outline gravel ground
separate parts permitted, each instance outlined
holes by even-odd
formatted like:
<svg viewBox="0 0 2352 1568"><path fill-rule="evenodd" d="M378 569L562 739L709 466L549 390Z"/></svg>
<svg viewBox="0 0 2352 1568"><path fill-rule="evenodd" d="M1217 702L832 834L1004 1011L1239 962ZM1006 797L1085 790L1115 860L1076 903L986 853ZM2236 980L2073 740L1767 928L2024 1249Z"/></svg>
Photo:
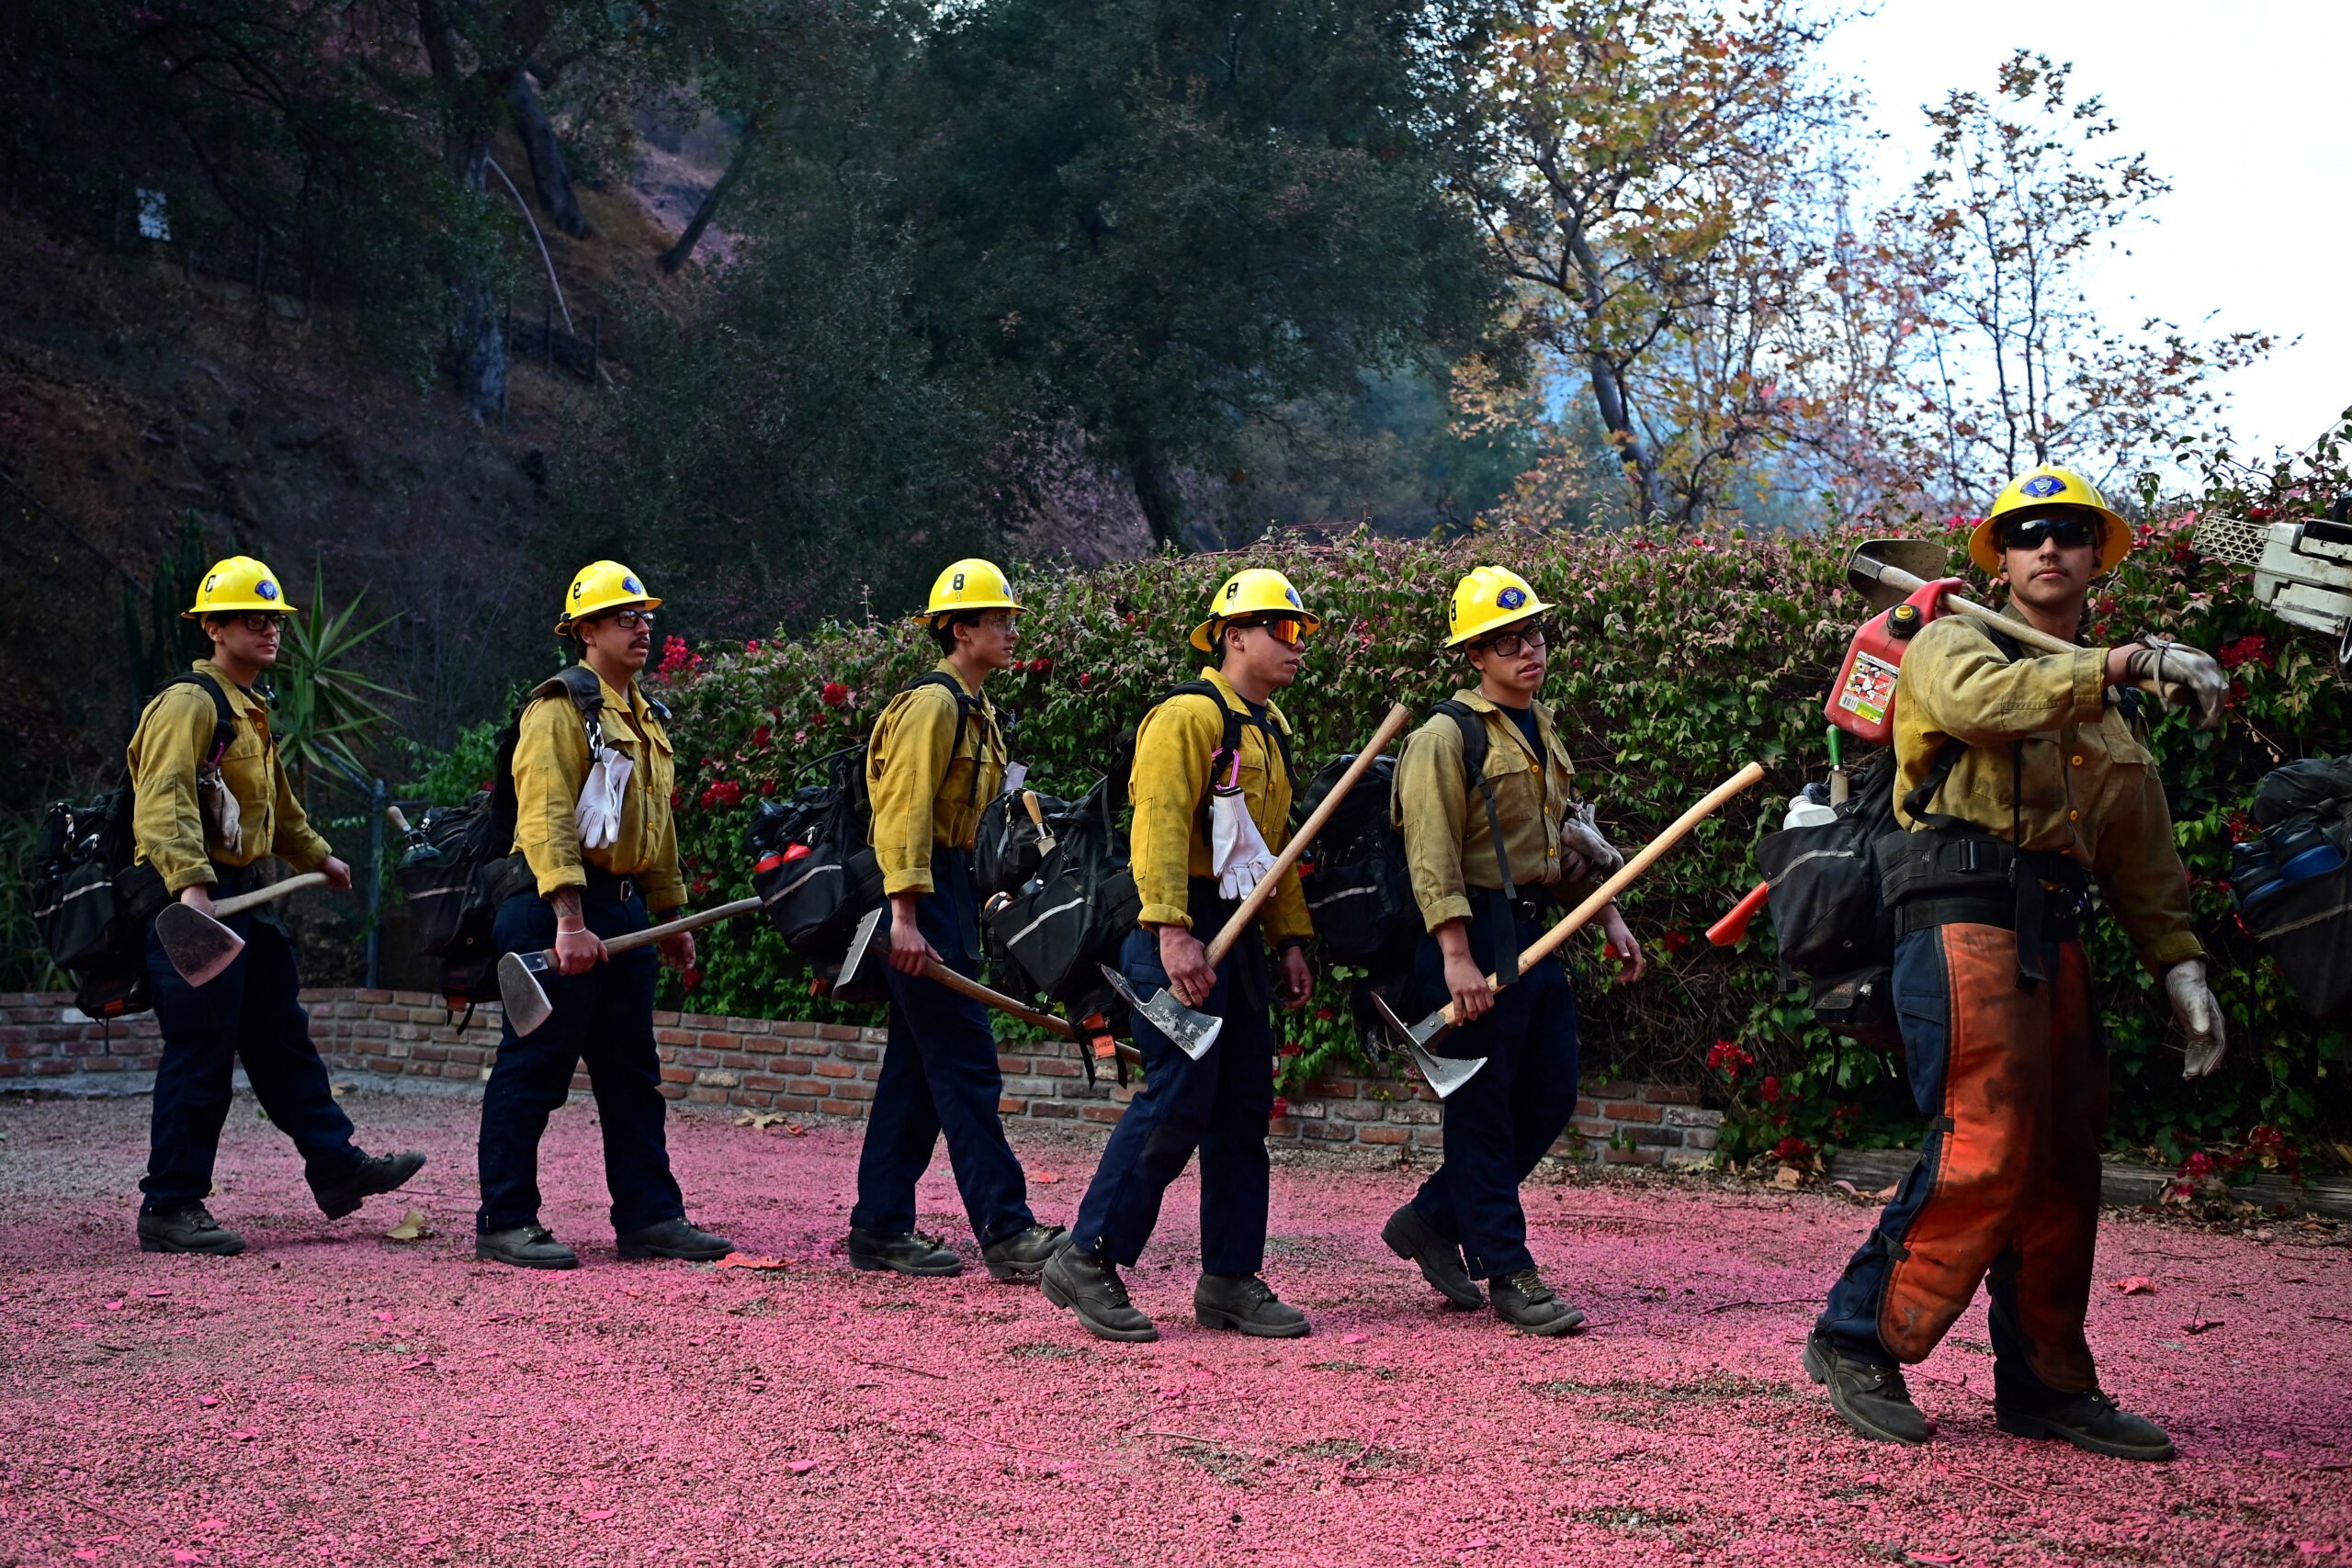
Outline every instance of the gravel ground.
<svg viewBox="0 0 2352 1568"><path fill-rule="evenodd" d="M2134 1466L1996 1432L1981 1307L1912 1379L1939 1438L1912 1451L1849 1437L1796 1365L1814 1303L1870 1219L1841 1195L1578 1179L1530 1190L1535 1252L1593 1326L1566 1342L1508 1335L1487 1314L1453 1314L1376 1240L1412 1173L1301 1163L1276 1169L1270 1280L1314 1316L1313 1337L1276 1344L1203 1332L1189 1322L1193 1197L1188 1178L1132 1287L1166 1334L1156 1346L1102 1346L1025 1289L985 1278L917 1281L854 1273L838 1250L855 1167L855 1126L756 1129L692 1115L673 1120L673 1149L693 1213L782 1271L616 1262L605 1220L594 1111L578 1103L558 1116L547 1147L548 1223L583 1250L578 1272L532 1276L471 1261L473 1101L357 1094L349 1102L368 1146L431 1154L413 1190L331 1225L310 1208L291 1151L243 1100L226 1134L214 1212L254 1245L234 1260L141 1256L130 1230L148 1102L0 1100L0 1562L51 1563L1337 1563L2352 1562L2352 1252L2309 1230L2216 1235L2112 1214L2103 1229L2091 1333L2109 1389L2172 1429L2184 1457L2170 1466ZM1094 1163L1091 1145L1019 1133L1041 1218L1067 1221ZM925 1223L973 1253L943 1162L921 1193ZM439 1233L406 1246L385 1240L407 1198ZM2136 1275L2154 1290L2127 1296L2105 1283Z"/></svg>

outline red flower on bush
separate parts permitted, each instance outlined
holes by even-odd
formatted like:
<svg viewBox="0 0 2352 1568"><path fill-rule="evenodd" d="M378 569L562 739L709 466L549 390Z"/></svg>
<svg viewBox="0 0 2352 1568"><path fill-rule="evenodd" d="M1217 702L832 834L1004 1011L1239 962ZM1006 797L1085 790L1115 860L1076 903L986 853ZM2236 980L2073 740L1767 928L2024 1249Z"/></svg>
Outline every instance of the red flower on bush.
<svg viewBox="0 0 2352 1568"><path fill-rule="evenodd" d="M1678 927L1666 931L1661 940L1669 953L1679 954L1691 944L1689 933Z"/></svg>
<svg viewBox="0 0 2352 1568"><path fill-rule="evenodd" d="M1286 1097L1277 1096L1272 1099L1270 1114L1272 1119L1287 1118L1291 1111Z"/></svg>
<svg viewBox="0 0 2352 1568"><path fill-rule="evenodd" d="M1754 1065L1754 1057L1737 1043L1728 1040L1719 1040L1710 1049L1707 1060L1710 1068L1723 1075L1727 1081L1736 1084L1744 1071Z"/></svg>
<svg viewBox="0 0 2352 1568"><path fill-rule="evenodd" d="M1054 662L1050 658L1040 657L1028 661L1026 669L1033 673L1043 674L1050 672Z"/></svg>
<svg viewBox="0 0 2352 1568"><path fill-rule="evenodd" d="M821 702L829 707L841 707L846 705L850 697L850 689L841 682L829 681L825 682L820 694Z"/></svg>
<svg viewBox="0 0 2352 1568"><path fill-rule="evenodd" d="M772 728L766 725L762 725L755 728L752 735L752 742L755 748L767 748L772 742Z"/></svg>
<svg viewBox="0 0 2352 1568"><path fill-rule="evenodd" d="M699 987L703 983L704 974L699 966L691 966L683 972L681 981L683 988L691 990Z"/></svg>
<svg viewBox="0 0 2352 1568"><path fill-rule="evenodd" d="M2222 646L2216 656L2225 670L2233 670L2250 661L2260 662L2267 667L2269 663L2266 637L2259 634L2249 634Z"/></svg>
<svg viewBox="0 0 2352 1568"><path fill-rule="evenodd" d="M1773 1146L1773 1156L1783 1162L1794 1164L1809 1158L1813 1152L1812 1146L1802 1137L1791 1135L1782 1138Z"/></svg>
<svg viewBox="0 0 2352 1568"><path fill-rule="evenodd" d="M1091 671L1086 671L1081 673L1079 679L1079 684L1082 690L1090 687L1093 677Z"/></svg>
<svg viewBox="0 0 2352 1568"><path fill-rule="evenodd" d="M657 675L665 680L673 680L690 673L704 662L699 655L694 654L683 637L673 635L665 638L662 659L656 669Z"/></svg>
<svg viewBox="0 0 2352 1568"><path fill-rule="evenodd" d="M700 803L706 809L732 807L741 804L744 795L741 784L729 780L719 780L705 790L700 798Z"/></svg>
<svg viewBox="0 0 2352 1568"><path fill-rule="evenodd" d="M1761 1080L1758 1090L1759 1099L1766 1103L1776 1103L1781 1097L1781 1088L1778 1076L1768 1076Z"/></svg>

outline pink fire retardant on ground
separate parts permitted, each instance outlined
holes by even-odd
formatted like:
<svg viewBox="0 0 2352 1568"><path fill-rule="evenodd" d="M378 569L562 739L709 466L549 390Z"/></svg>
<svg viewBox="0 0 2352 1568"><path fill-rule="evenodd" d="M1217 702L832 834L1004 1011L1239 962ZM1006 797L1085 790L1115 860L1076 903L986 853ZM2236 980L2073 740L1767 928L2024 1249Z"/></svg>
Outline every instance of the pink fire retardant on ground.
<svg viewBox="0 0 2352 1568"><path fill-rule="evenodd" d="M546 1148L547 1221L584 1252L579 1272L535 1276L471 1260L474 1102L358 1094L349 1101L369 1148L424 1147L434 1161L412 1190L330 1225L307 1202L296 1159L245 1100L232 1111L213 1209L254 1245L233 1260L141 1256L130 1232L147 1101L0 1103L0 1562L128 1563L2352 1563L2352 1251L2285 1225L2268 1238L2213 1235L2111 1215L2103 1228L2091 1335L2109 1389L2173 1430L2183 1460L2149 1468L1997 1433L1981 1307L1912 1379L1940 1438L1915 1451L1851 1438L1797 1366L1815 1302L1871 1218L1849 1201L1665 1179L1536 1185L1529 1193L1535 1254L1593 1326L1569 1341L1512 1337L1487 1315L1452 1313L1376 1240L1415 1172L1291 1166L1276 1170L1269 1278L1316 1322L1308 1340L1258 1342L1193 1326L1193 1185L1181 1183L1134 1291L1166 1333L1156 1346L1100 1345L1027 1289L985 1278L920 1281L852 1272L840 1252L860 1129L813 1125L803 1138L692 1115L673 1119L672 1146L693 1213L783 1271L615 1261L592 1109L560 1112ZM1066 1222L1093 1166L1093 1145L1016 1132L1041 1216ZM973 1252L942 1162L921 1193L924 1224ZM413 1202L439 1234L409 1246L380 1239ZM2133 1275L2154 1290L2127 1297L2104 1282Z"/></svg>

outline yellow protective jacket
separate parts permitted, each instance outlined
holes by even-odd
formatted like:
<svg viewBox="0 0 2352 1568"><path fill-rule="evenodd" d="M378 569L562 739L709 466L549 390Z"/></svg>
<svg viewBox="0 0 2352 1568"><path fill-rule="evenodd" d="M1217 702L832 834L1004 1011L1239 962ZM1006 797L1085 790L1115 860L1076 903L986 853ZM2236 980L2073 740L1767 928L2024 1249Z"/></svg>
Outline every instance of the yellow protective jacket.
<svg viewBox="0 0 2352 1568"><path fill-rule="evenodd" d="M204 688L183 682L170 686L149 703L127 748L128 769L134 793L133 825L136 860L153 865L172 893L218 881L214 866L243 867L270 853L285 859L298 871L312 870L331 856L330 846L311 827L290 787L262 702L207 659L191 666L226 694L233 718L233 737L220 764L223 781L240 807L239 841L231 844L209 837L200 811L197 783L198 766L209 759L218 718L215 705Z"/></svg>
<svg viewBox="0 0 2352 1568"><path fill-rule="evenodd" d="M1964 819L2002 840L2013 840L2012 745L2023 743L2016 761L2022 796L2022 849L2067 854L2091 874L2142 961L2155 970L2204 953L2192 930L2186 875L2143 724L2132 722L2103 681L2108 649L2089 647L2068 654L2009 659L1973 619L1949 615L1932 621L1914 637L1903 661L1895 716L1896 819L1916 831L1920 827L1902 803L1932 775L1945 741L1955 739L1966 748L1925 810Z"/></svg>
<svg viewBox="0 0 2352 1568"><path fill-rule="evenodd" d="M1139 924L1191 926L1189 879L1212 877L1212 847L1205 826L1214 754L1224 741L1225 718L1207 696L1186 694L1168 698L1147 714L1138 728L1129 789L1135 810L1131 840L1131 863L1142 905ZM1247 809L1270 850L1278 855L1288 840L1293 783L1273 742L1256 725L1240 725L1238 781ZM1312 929L1295 867L1285 873L1257 920L1271 944L1306 939ZM1247 705L1219 671L1204 668L1201 678L1216 688L1225 707L1246 714ZM1278 710L1268 705L1265 721L1288 736L1289 727Z"/></svg>
<svg viewBox="0 0 2352 1568"><path fill-rule="evenodd" d="M1403 835L1413 891L1428 930L1474 914L1465 887L1494 888L1502 886L1484 798L1465 775L1462 732L1451 716L1435 713L1407 739L1398 757L1392 796L1392 818ZM1485 775L1492 783L1512 880L1517 888L1547 887L1560 902L1574 902L1590 875L1563 886L1562 829L1569 810L1574 770L1549 705L1532 704L1543 756L1532 751L1521 728L1502 709L1472 689L1455 692L1454 700L1480 714L1487 737Z"/></svg>
<svg viewBox="0 0 2352 1568"><path fill-rule="evenodd" d="M895 694L878 717L868 746L865 769L871 819L869 840L883 874L885 895L933 892L932 858L934 847L972 849L981 810L1001 787L1006 766L1006 747L994 708L983 693L967 684L947 659L934 666L980 705L978 715L967 715L958 740L958 716L963 706L945 686L928 681Z"/></svg>
<svg viewBox="0 0 2352 1568"><path fill-rule="evenodd" d="M632 759L616 842L593 851L582 847L574 814L591 761L586 729L570 695L560 693L533 699L522 712L513 769L517 798L515 850L526 856L541 897L586 884L586 867L637 880L650 913L658 914L686 902L672 810L675 769L671 740L637 682L630 682L626 696L599 678L605 743Z"/></svg>

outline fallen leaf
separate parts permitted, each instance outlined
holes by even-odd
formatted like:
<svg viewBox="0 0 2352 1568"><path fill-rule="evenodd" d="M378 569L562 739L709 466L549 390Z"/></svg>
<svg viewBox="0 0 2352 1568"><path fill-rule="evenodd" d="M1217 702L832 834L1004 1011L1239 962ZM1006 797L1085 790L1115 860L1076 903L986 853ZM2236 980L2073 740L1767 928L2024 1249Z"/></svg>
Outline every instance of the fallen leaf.
<svg viewBox="0 0 2352 1568"><path fill-rule="evenodd" d="M2262 1457L2272 1460L2286 1461L2290 1457L2287 1451L2273 1450L2262 1450Z"/></svg>
<svg viewBox="0 0 2352 1568"><path fill-rule="evenodd" d="M728 1254L717 1262L715 1267L720 1269L741 1269L775 1271L786 1269L788 1260L779 1257L756 1256L736 1251Z"/></svg>
<svg viewBox="0 0 2352 1568"><path fill-rule="evenodd" d="M232 1440L242 1442L249 1442L256 1439L258 1434L249 1431L240 1431L228 1434Z"/></svg>
<svg viewBox="0 0 2352 1568"><path fill-rule="evenodd" d="M2182 1331L2192 1336L2203 1333L2224 1325L2222 1320L2211 1320L2199 1317L2183 1325Z"/></svg>
<svg viewBox="0 0 2352 1568"><path fill-rule="evenodd" d="M104 1303L104 1310L110 1312L119 1312L123 1310L124 1303L119 1300Z"/></svg>
<svg viewBox="0 0 2352 1568"><path fill-rule="evenodd" d="M197 1528L208 1531L229 1529L227 1520L218 1518L208 1518L198 1521Z"/></svg>
<svg viewBox="0 0 2352 1568"><path fill-rule="evenodd" d="M805 1474L816 1468L815 1461L803 1460L789 1461L784 1467L787 1472L797 1475Z"/></svg>
<svg viewBox="0 0 2352 1568"><path fill-rule="evenodd" d="M1899 1189L1899 1184L1891 1184L1872 1194L1873 1198L1879 1201L1892 1201L1896 1195Z"/></svg>
<svg viewBox="0 0 2352 1568"><path fill-rule="evenodd" d="M1060 1179L1058 1173L1045 1171L1032 1173L1029 1179L1041 1184L1053 1184L1058 1182Z"/></svg>
<svg viewBox="0 0 2352 1568"><path fill-rule="evenodd" d="M747 1111L736 1119L735 1125L762 1130L783 1123L786 1119L784 1113L770 1111Z"/></svg>
<svg viewBox="0 0 2352 1568"><path fill-rule="evenodd" d="M198 1396L198 1402L201 1407L208 1408L216 1407L220 1402L217 1397L209 1395Z"/></svg>
<svg viewBox="0 0 2352 1568"><path fill-rule="evenodd" d="M402 1371L410 1371L428 1370L434 1366L434 1361L429 1358L419 1358L396 1369Z"/></svg>
<svg viewBox="0 0 2352 1568"><path fill-rule="evenodd" d="M1842 1179L1836 1179L1830 1184L1852 1196L1860 1196L1858 1189L1851 1182Z"/></svg>
<svg viewBox="0 0 2352 1568"><path fill-rule="evenodd" d="M1949 1564L1960 1562L1963 1560L1957 1555L1914 1551L1906 1554L1910 1560L1917 1562L1933 1564Z"/></svg>
<svg viewBox="0 0 2352 1568"><path fill-rule="evenodd" d="M599 1522L610 1519L616 1516L617 1510L610 1509L595 1509L583 1512L579 1517L585 1522Z"/></svg>
<svg viewBox="0 0 2352 1568"><path fill-rule="evenodd" d="M1794 1166L1783 1164L1776 1171L1771 1185L1779 1190L1792 1190L1800 1186L1803 1179L1801 1171Z"/></svg>
<svg viewBox="0 0 2352 1568"><path fill-rule="evenodd" d="M2334 1545L2312 1540L2300 1540L2296 1543L2299 1553L2305 1556L2318 1556L2334 1554L2336 1549Z"/></svg>
<svg viewBox="0 0 2352 1568"><path fill-rule="evenodd" d="M2112 1288L2126 1295L2147 1294L2155 1293L2152 1279L2144 1276L2132 1276L2110 1282Z"/></svg>
<svg viewBox="0 0 2352 1568"><path fill-rule="evenodd" d="M1354 1345L1367 1342L1369 1338L1368 1335L1359 1333L1355 1334L1342 1335L1340 1342L1344 1345Z"/></svg>
<svg viewBox="0 0 2352 1568"><path fill-rule="evenodd" d="M385 1239L401 1243L413 1242L435 1235L426 1224L425 1217L420 1210L412 1208L407 1210L400 1223L385 1234Z"/></svg>

